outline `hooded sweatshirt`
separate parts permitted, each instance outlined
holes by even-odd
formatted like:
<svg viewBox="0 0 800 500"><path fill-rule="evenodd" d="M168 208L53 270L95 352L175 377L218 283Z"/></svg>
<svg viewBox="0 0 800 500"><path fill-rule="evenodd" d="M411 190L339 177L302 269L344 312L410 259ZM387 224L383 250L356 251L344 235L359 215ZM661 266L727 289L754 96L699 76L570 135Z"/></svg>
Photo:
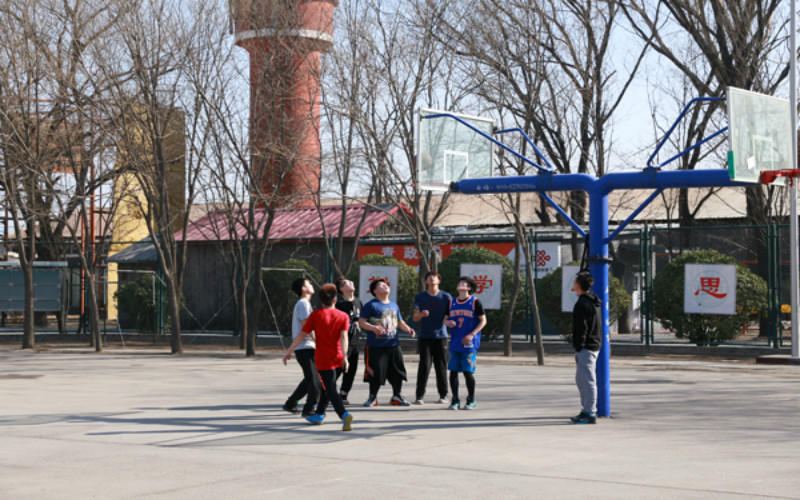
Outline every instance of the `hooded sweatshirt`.
<svg viewBox="0 0 800 500"><path fill-rule="evenodd" d="M586 349L592 351L599 351L602 344L601 301L599 297L591 291L588 291L579 296L578 300L573 310L573 323L572 338L573 346L576 352Z"/></svg>

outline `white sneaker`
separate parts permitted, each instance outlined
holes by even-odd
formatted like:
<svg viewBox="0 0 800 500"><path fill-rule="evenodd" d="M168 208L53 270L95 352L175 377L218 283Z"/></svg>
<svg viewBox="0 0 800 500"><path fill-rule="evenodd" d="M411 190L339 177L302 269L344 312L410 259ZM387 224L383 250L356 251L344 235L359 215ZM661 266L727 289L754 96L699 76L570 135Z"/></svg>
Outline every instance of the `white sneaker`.
<svg viewBox="0 0 800 500"><path fill-rule="evenodd" d="M413 403L416 405L423 405L425 404L423 400L422 399L418 399Z"/></svg>
<svg viewBox="0 0 800 500"><path fill-rule="evenodd" d="M441 398L438 400L438 404L448 404L449 402L450 401L446 398Z"/></svg>

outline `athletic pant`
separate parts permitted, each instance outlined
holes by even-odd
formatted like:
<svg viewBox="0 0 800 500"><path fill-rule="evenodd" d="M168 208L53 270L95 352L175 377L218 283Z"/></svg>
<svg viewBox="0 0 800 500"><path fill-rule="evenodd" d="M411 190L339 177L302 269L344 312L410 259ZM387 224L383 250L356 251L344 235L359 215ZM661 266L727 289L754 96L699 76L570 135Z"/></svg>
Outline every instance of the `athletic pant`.
<svg viewBox="0 0 800 500"><path fill-rule="evenodd" d="M346 411L341 398L336 388L336 370L322 370L318 372L321 390L316 413L319 415L324 415L329 401L331 402L338 416L342 418Z"/></svg>
<svg viewBox="0 0 800 500"><path fill-rule="evenodd" d="M340 392L345 395L349 394L349 393L352 388L358 367L359 351L357 346L350 345L348 349L348 360L349 366L348 371L344 373L341 385ZM336 374L337 380L342 374L344 368L340 367L336 369Z"/></svg>
<svg viewBox="0 0 800 500"><path fill-rule="evenodd" d="M448 339L430 338L418 338L418 345L419 353L420 357L417 376L416 395L417 400L422 400L425 394L429 375L432 363L435 373L438 393L440 398L444 398L448 395L447 376L447 365Z"/></svg>
<svg viewBox="0 0 800 500"><path fill-rule="evenodd" d="M576 372L575 379L579 392L583 411L587 413L595 414L597 410L596 405L597 397L596 374L596 362L599 351L592 351L583 349L575 354L576 363Z"/></svg>
<svg viewBox="0 0 800 500"><path fill-rule="evenodd" d="M302 414L306 416L314 414L314 408L317 403L319 396L319 377L316 369L315 360L315 349L298 349L294 351L296 360L302 369L304 377L295 390L289 397L286 402L287 407L293 408L297 406L298 401L307 395L306 402L303 408Z"/></svg>
<svg viewBox="0 0 800 500"><path fill-rule="evenodd" d="M455 403L460 401L459 394L459 383L458 376L459 372L451 371L450 374L450 383L452 395L452 399L451 403ZM464 376L467 386L468 392L467 403L474 401L475 397L475 381L474 374L469 372L461 372Z"/></svg>

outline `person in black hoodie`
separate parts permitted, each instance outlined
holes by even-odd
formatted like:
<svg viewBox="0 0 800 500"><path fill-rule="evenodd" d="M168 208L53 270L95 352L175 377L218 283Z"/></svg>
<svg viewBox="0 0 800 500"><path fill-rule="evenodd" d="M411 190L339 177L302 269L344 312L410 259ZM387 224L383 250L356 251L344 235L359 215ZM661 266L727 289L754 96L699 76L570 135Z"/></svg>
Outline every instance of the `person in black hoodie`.
<svg viewBox="0 0 800 500"><path fill-rule="evenodd" d="M602 344L601 300L597 295L590 291L594 281L592 276L587 272L580 272L574 280L574 290L578 296L578 300L573 309L573 321L572 338L573 346L576 352L576 382L580 395L582 410L577 416L570 418L574 424L596 424L596 416L597 389L595 369L597 357Z"/></svg>
<svg viewBox="0 0 800 500"><path fill-rule="evenodd" d="M338 368L336 372L337 380L344 373L343 380L340 389L340 395L345 405L349 405L348 395L352 387L358 367L359 351L359 339L361 330L358 324L358 320L362 305L361 301L355 294L355 288L353 282L344 277L340 277L336 282L338 297L335 306L338 310L346 313L350 317L349 340L349 345L348 352L345 354L348 360L349 368L345 373L343 367Z"/></svg>

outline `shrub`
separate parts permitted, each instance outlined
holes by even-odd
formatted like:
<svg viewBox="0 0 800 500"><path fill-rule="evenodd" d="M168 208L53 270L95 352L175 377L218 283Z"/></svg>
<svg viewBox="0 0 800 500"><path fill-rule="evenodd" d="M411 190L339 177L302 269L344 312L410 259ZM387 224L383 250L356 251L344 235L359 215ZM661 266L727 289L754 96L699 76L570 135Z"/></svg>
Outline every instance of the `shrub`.
<svg viewBox="0 0 800 500"><path fill-rule="evenodd" d="M509 305L513 286L514 274L514 263L506 257L494 251L482 247L470 246L455 251L442 261L438 268L438 272L442 275L441 289L446 291L455 297L457 295L456 288L462 263L489 264L499 264L503 266L502 273L501 310L486 310L487 325L482 334L486 338L495 338L501 333L505 319L506 311ZM512 320L512 325L524 319L526 309L524 288L521 287L520 294L517 299Z"/></svg>
<svg viewBox="0 0 800 500"><path fill-rule="evenodd" d="M551 273L537 281L537 297L541 314L551 322L566 339L571 340L572 322L572 312L561 312L561 298L562 268L560 267ZM617 277L609 275L609 324L613 324L631 305L631 297ZM570 263L577 264L577 262Z"/></svg>
<svg viewBox="0 0 800 500"><path fill-rule="evenodd" d="M114 294L119 311L132 320L136 329L141 332L157 332L157 301L161 299L161 285L156 275L148 274L127 283L120 287Z"/></svg>
<svg viewBox="0 0 800 500"><path fill-rule="evenodd" d="M743 325L752 318L758 318L766 314L767 306L767 283L733 258L722 254L714 250L698 250L686 253L672 260L654 279L654 315L667 328L674 330L678 338L686 338L699 345L716 345L736 337L741 331ZM688 263L717 264L727 264L736 265L736 314L730 315L684 313L684 265Z"/></svg>
<svg viewBox="0 0 800 500"><path fill-rule="evenodd" d="M418 274L416 270L407 264L392 257L376 254L370 254L364 256L355 263L347 277L351 280L358 286L361 265L388 266L395 266L399 268L398 275L399 283L392 288L397 288L398 305L407 324L411 321L413 310L413 299L418 290ZM357 294L361 295L361 290L357 290Z"/></svg>
<svg viewBox="0 0 800 500"><path fill-rule="evenodd" d="M262 272L262 282L267 293L262 299L261 304L259 322L259 329L270 331L277 331L286 336L291 336L291 323L294 307L299 297L291 289L291 284L295 279L303 277L309 278L312 283L321 283L322 278L320 272L306 261L297 259L290 259L273 266L282 269L301 270L299 271L267 270Z"/></svg>

